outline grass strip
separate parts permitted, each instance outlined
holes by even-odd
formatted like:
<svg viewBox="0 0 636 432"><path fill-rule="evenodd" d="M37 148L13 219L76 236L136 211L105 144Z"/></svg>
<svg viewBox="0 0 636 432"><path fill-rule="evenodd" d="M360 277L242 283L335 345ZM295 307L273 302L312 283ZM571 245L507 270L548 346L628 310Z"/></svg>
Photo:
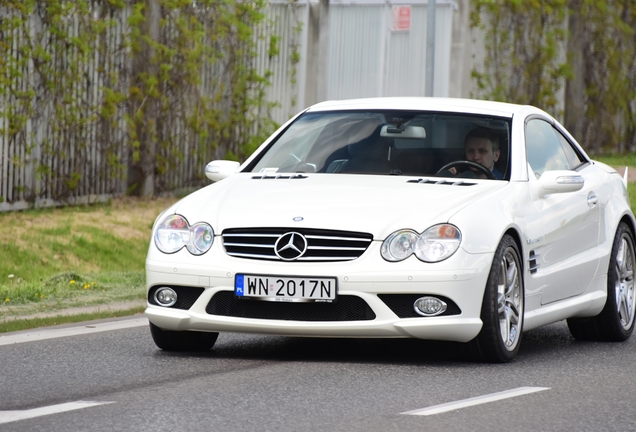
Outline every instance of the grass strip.
<svg viewBox="0 0 636 432"><path fill-rule="evenodd" d="M65 324L76 323L95 320L99 319L114 318L130 316L142 313L146 309L146 305L122 310L112 310L82 313L69 315L67 314L62 314L51 317L16 319L0 322L0 333L4 333L58 325Z"/></svg>

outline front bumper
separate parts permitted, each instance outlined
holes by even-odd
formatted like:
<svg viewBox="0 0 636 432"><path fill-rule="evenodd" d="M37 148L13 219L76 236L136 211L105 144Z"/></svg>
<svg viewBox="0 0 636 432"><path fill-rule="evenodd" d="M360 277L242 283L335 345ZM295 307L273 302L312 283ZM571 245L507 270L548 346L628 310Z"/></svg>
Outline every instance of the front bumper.
<svg viewBox="0 0 636 432"><path fill-rule="evenodd" d="M374 242L363 256L354 261L333 263L292 263L259 261L229 257L220 251L211 250L208 257L193 257L185 251L166 256L151 248L146 264L147 284L149 290L158 286L198 287L202 292L188 309L167 308L149 303L146 314L150 322L165 330L188 331L234 332L316 337L367 337L372 338L399 337L466 342L477 336L482 326L480 315L482 299L493 254L469 254L461 250L448 260L434 264L422 263L414 257L399 263L388 263L380 258L378 242ZM264 274L293 276L336 277L338 281L338 297L354 296L364 301L373 312L374 319L347 321L305 321L297 319L264 319L210 314L208 305L218 293L228 294L234 290L234 278L236 273ZM439 296L452 300L459 309L459 313L445 316L400 318L378 295L384 294L410 294Z"/></svg>

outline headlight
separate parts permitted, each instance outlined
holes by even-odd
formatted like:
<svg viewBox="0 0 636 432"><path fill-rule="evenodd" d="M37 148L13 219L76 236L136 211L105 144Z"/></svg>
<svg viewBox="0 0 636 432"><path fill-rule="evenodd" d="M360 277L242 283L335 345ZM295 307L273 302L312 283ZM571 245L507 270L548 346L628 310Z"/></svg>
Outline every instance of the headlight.
<svg viewBox="0 0 636 432"><path fill-rule="evenodd" d="M185 246L189 252L195 255L201 255L209 250L214 240L214 233L212 228L206 223L198 223L190 227L187 221L183 216L177 215L171 215L162 220L155 230L154 238L155 244L160 251L169 254L178 252Z"/></svg>
<svg viewBox="0 0 636 432"><path fill-rule="evenodd" d="M214 240L214 233L211 227L205 223L197 223L190 228L191 238L190 236L190 241L186 246L189 252L195 255L201 255L209 250Z"/></svg>
<svg viewBox="0 0 636 432"><path fill-rule="evenodd" d="M418 239L418 235L416 232L408 230L401 230L390 235L383 243L381 249L381 253L384 259L394 262L404 260L414 253L416 243Z"/></svg>
<svg viewBox="0 0 636 432"><path fill-rule="evenodd" d="M461 242L461 233L455 226L448 224L441 224L429 228L420 235L411 230L403 230L397 231L390 235L383 243L381 249L381 256L388 261L395 262L404 260L414 253L420 261L431 262L436 262L444 260L454 254L458 249Z"/></svg>
<svg viewBox="0 0 636 432"><path fill-rule="evenodd" d="M455 226L448 224L441 224L430 228L420 235L415 248L415 253L418 259L427 262L436 262L441 261L453 255L458 249L461 242L461 234Z"/></svg>

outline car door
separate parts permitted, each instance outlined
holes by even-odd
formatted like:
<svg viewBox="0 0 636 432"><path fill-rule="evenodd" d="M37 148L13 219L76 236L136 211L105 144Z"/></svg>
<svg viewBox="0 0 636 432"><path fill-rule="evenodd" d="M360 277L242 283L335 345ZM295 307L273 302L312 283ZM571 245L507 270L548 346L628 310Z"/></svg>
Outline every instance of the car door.
<svg viewBox="0 0 636 432"><path fill-rule="evenodd" d="M600 207L596 193L602 185L596 169L560 131L547 121L539 118L527 120L525 129L527 161L532 174L538 179L545 172L553 170L572 170L584 178L584 185L579 191L573 192L548 194L534 199L532 205L532 215L529 219L527 235L528 253L528 271L526 281L528 292L541 293L541 304L546 304L581 294L586 291L594 276L600 259L596 251L600 228Z"/></svg>

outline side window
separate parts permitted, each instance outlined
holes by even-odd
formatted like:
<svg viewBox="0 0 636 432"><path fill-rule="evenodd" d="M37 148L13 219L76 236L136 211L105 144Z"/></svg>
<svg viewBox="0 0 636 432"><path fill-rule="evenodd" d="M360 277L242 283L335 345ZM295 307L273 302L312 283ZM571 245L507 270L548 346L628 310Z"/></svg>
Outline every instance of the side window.
<svg viewBox="0 0 636 432"><path fill-rule="evenodd" d="M547 122L537 119L532 119L526 125L526 145L527 159L537 179L544 171L572 169L572 167L560 140L557 136L558 132Z"/></svg>

